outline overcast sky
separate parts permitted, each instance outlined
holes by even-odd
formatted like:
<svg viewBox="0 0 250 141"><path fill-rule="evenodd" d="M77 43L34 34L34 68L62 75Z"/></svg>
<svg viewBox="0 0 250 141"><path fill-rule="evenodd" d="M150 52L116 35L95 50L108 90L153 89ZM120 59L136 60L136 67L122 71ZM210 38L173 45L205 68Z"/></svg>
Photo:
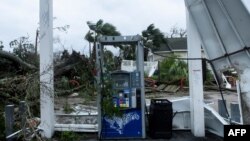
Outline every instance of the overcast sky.
<svg viewBox="0 0 250 141"><path fill-rule="evenodd" d="M163 32L169 32L171 27L176 26L182 28L186 28L185 17L185 9L184 0L54 0L54 17L57 17L54 21L54 27L58 26L69 25L68 33L61 33L57 31L54 31L54 37L60 36L61 41L66 49L74 49L83 52L88 53L88 43L84 40L84 36L89 29L85 21L91 21L95 22L100 19L101 19L112 24L124 35L128 35L141 34L141 31L145 29L148 25L152 23ZM0 5L0 41L3 41L5 46L4 50L13 50L9 48L9 42L22 36L30 36L30 40L34 42L36 29L38 28L39 16L39 0L1 0ZM57 44L54 47L55 52L64 48ZM250 0L242 0L246 3L246 7L250 7Z"/></svg>

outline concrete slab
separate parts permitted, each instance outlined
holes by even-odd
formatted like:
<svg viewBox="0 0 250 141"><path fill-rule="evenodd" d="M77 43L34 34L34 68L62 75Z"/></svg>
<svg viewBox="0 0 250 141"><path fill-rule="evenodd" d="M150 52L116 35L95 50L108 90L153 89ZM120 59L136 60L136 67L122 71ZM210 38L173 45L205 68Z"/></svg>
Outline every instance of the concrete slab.
<svg viewBox="0 0 250 141"><path fill-rule="evenodd" d="M159 89L159 91L164 89L166 86L165 84L162 84L158 86L157 89L158 91Z"/></svg>
<svg viewBox="0 0 250 141"><path fill-rule="evenodd" d="M174 85L169 85L163 90L166 92L168 92L175 93L179 90L180 86Z"/></svg>

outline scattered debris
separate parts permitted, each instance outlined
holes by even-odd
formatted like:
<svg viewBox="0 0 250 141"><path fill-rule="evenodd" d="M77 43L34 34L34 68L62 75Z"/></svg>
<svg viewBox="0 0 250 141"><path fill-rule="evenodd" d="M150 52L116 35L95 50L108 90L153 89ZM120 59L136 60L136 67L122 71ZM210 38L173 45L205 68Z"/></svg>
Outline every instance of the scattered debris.
<svg viewBox="0 0 250 141"><path fill-rule="evenodd" d="M180 88L180 86L172 85L168 85L164 90L164 91L169 92L176 93Z"/></svg>
<svg viewBox="0 0 250 141"><path fill-rule="evenodd" d="M145 84L145 86L151 87L155 87L156 85L156 80L155 80L151 78L147 77L148 78L144 78Z"/></svg>
<svg viewBox="0 0 250 141"><path fill-rule="evenodd" d="M79 93L75 93L77 92L71 94L67 97L75 97L79 96Z"/></svg>
<svg viewBox="0 0 250 141"><path fill-rule="evenodd" d="M158 86L157 89L159 91L164 90L162 89L166 88L166 85L164 84L162 84Z"/></svg>
<svg viewBox="0 0 250 141"><path fill-rule="evenodd" d="M29 119L27 119L27 123L29 128L34 129L37 127L39 126L37 125L39 125L41 121L40 118L36 117Z"/></svg>

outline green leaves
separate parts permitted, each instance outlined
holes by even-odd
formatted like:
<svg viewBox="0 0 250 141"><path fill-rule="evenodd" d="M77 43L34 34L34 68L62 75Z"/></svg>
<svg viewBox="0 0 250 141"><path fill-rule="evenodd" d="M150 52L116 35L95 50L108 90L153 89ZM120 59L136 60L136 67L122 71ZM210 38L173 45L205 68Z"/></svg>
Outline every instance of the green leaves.
<svg viewBox="0 0 250 141"><path fill-rule="evenodd" d="M122 113L119 107L114 107L113 97L114 91L112 88L112 82L110 76L111 75L105 75L104 80L104 88L102 88L102 92L101 93L102 97L102 101L101 104L103 112L105 116L111 117L115 115L116 116L122 116Z"/></svg>
<svg viewBox="0 0 250 141"><path fill-rule="evenodd" d="M117 69L117 67L118 67L120 66L116 66L115 57L111 51L106 49L105 47L104 52L104 59L105 63L104 63L107 70L108 71L113 71Z"/></svg>
<svg viewBox="0 0 250 141"><path fill-rule="evenodd" d="M142 31L142 35L144 38L144 44L147 48L151 48L151 49L155 48L160 47L161 44L165 44L167 43L162 32L157 28L155 28L154 24L150 24L147 28L147 29Z"/></svg>
<svg viewBox="0 0 250 141"><path fill-rule="evenodd" d="M101 19L96 22L97 23L92 23L88 21L87 23L91 31L92 30L97 33L95 35L94 33L89 31L85 36L85 39L90 42L94 42L95 40L93 39L97 39L97 38L102 35L113 36L117 36L121 35L119 31L117 31L116 27L110 23L103 23L105 22Z"/></svg>
<svg viewBox="0 0 250 141"><path fill-rule="evenodd" d="M170 82L174 82L184 78L187 78L188 74L188 69L187 65L184 61L180 60L177 59L177 56L173 55L171 55L162 61L160 65L160 78L164 81Z"/></svg>
<svg viewBox="0 0 250 141"><path fill-rule="evenodd" d="M123 50L123 55L124 59L129 60L135 60L136 59L135 48L136 48L135 45L123 45L121 49Z"/></svg>
<svg viewBox="0 0 250 141"><path fill-rule="evenodd" d="M155 28L154 24L150 24L147 28L147 29L142 31L143 40L144 46L145 44L146 49L144 49L144 60L147 61L147 58L149 50L148 49L154 50L155 49L160 47L162 43L163 44L167 44L167 40L165 40L163 33L157 28Z"/></svg>
<svg viewBox="0 0 250 141"><path fill-rule="evenodd" d="M85 35L85 39L90 42L94 42L94 37L93 32L90 32L90 31Z"/></svg>
<svg viewBox="0 0 250 141"><path fill-rule="evenodd" d="M24 61L25 61L33 65L38 66L38 57L36 53L36 49L34 45L34 43L33 45L29 39L29 36L25 37L26 36L23 36L19 38L14 40L9 43L10 47L13 48L13 53L23 60Z"/></svg>
<svg viewBox="0 0 250 141"><path fill-rule="evenodd" d="M101 28L100 30L102 31L100 31L102 35L114 36L118 36L121 35L120 32L117 31L116 27L109 23L105 23Z"/></svg>

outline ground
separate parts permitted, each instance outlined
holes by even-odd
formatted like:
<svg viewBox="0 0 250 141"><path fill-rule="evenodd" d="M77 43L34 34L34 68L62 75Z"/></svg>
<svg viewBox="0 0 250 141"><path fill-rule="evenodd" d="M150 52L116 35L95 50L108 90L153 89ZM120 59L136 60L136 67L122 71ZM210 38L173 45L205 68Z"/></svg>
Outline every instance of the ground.
<svg viewBox="0 0 250 141"><path fill-rule="evenodd" d="M211 133L207 132L205 137L194 137L192 133L189 131L173 131L172 133L172 137L169 139L153 139L149 137L148 137L145 139L127 139L125 140L119 139L119 141L133 141L133 140L138 141L156 141L154 140L161 141L223 141L223 138L215 135ZM97 138L97 134L87 133L80 133L79 135L78 133L79 139L81 141L94 141L98 140ZM59 136L56 140L55 138L54 141L60 141ZM118 141L118 140L113 139L115 140L103 140L106 141Z"/></svg>
<svg viewBox="0 0 250 141"><path fill-rule="evenodd" d="M55 99L55 110L57 114L65 114L65 108L67 104L70 107L76 112L80 113L81 112L94 112L97 110L95 104L96 106L96 103L94 99L90 100L82 97L83 96L76 96L74 97L59 97ZM171 141L183 141L181 140L190 141L222 141L223 139L215 135L210 133L206 133L206 137L204 138L197 138L192 135L190 131L173 131L173 135L171 139L168 140ZM189 96L187 91L179 91L176 93L169 93L163 92L147 93L146 95L147 101L150 101L150 99L155 98L165 98L170 100L177 99L183 97ZM207 103L217 111L218 111L218 99L221 99L221 94L217 91L205 91L204 94L204 101ZM58 123L63 123L67 124L72 123L97 123L96 119L91 118L79 119L60 116L61 117L56 119ZM236 93L237 92L225 91L224 90L223 95L224 97L227 102L227 107L229 111L230 106L229 106L231 102L236 103L238 103L238 97ZM97 135L96 133L92 134L81 133L78 135L84 135L84 140L97 140ZM148 138L144 140L155 140L153 139ZM166 140L164 139L158 139L161 140Z"/></svg>

